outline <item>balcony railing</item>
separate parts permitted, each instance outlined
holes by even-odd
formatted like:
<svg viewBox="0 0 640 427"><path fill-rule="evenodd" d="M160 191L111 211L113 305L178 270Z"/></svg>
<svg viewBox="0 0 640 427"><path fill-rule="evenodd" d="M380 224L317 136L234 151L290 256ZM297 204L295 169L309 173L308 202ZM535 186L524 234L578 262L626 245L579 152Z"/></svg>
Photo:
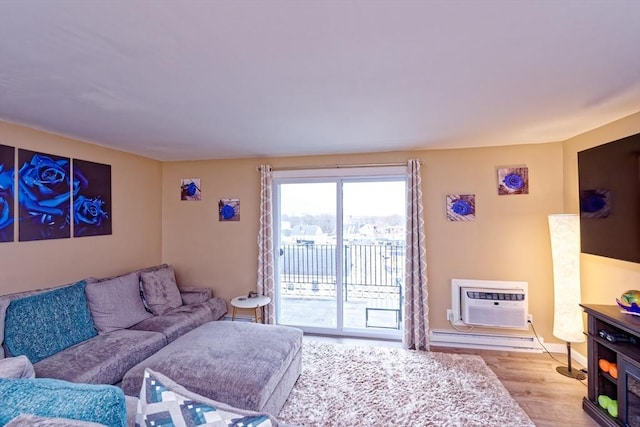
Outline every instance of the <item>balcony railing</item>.
<svg viewBox="0 0 640 427"><path fill-rule="evenodd" d="M366 315L368 319L370 310L380 310L395 311L397 319L397 327L400 327L404 274L405 246L398 244L345 244L342 249L342 270L343 302L366 302ZM328 244L298 244L282 246L280 253L280 270L281 296L310 299L336 299L337 276L336 245Z"/></svg>

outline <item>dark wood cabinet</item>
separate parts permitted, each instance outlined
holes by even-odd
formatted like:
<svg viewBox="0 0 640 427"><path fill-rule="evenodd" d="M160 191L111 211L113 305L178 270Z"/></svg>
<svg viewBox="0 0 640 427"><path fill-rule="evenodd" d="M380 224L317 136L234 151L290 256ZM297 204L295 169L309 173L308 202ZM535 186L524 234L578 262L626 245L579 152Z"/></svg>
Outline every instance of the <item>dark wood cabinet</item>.
<svg viewBox="0 0 640 427"><path fill-rule="evenodd" d="M588 329L587 333L588 343L588 395L583 400L583 409L602 426L621 426L640 427L640 317L623 313L619 307L612 305L596 305L584 304L580 305L588 315ZM617 400L617 416L613 416L599 405L598 400L601 395ZM617 371L610 372L601 368L600 363L601 359L616 365ZM603 362L605 368L607 364Z"/></svg>

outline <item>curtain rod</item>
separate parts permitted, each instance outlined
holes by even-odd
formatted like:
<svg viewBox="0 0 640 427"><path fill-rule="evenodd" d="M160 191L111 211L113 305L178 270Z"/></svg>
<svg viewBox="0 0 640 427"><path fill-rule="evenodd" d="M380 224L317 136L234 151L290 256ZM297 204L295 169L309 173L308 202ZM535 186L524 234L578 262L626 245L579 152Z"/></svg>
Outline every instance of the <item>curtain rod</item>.
<svg viewBox="0 0 640 427"><path fill-rule="evenodd" d="M377 163L355 164L340 164L328 165L306 166L295 166L283 167L271 168L274 170L278 170L282 171L287 170L303 170L326 169L356 168L379 167L406 166L408 162L393 162L391 163ZM261 171L261 168L257 166L257 171ZM419 164L424 164L421 160Z"/></svg>

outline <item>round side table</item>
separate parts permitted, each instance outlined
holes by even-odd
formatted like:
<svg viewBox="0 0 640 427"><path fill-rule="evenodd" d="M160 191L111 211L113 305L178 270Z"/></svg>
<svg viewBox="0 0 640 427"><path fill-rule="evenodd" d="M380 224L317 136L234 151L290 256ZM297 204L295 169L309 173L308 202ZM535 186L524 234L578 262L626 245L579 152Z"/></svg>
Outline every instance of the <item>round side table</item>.
<svg viewBox="0 0 640 427"><path fill-rule="evenodd" d="M232 320L235 320L236 312L237 309L250 309L254 310L254 314L255 322L258 323L260 318L260 321L264 323L264 307L271 302L271 298L263 295L258 295L260 296L250 298L246 296L240 296L236 297L231 300L231 304L233 308L232 313Z"/></svg>

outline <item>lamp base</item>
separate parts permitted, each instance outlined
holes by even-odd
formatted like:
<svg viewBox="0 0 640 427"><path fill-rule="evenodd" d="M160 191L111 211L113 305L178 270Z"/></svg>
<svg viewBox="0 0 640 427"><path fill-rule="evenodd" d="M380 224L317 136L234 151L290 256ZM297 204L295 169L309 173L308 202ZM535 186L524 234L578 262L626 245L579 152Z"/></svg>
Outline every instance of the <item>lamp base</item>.
<svg viewBox="0 0 640 427"><path fill-rule="evenodd" d="M586 375L582 372L578 370L575 369L569 370L569 368L564 366L560 366L556 368L556 371L561 374L568 377L580 380L582 380L586 379Z"/></svg>

